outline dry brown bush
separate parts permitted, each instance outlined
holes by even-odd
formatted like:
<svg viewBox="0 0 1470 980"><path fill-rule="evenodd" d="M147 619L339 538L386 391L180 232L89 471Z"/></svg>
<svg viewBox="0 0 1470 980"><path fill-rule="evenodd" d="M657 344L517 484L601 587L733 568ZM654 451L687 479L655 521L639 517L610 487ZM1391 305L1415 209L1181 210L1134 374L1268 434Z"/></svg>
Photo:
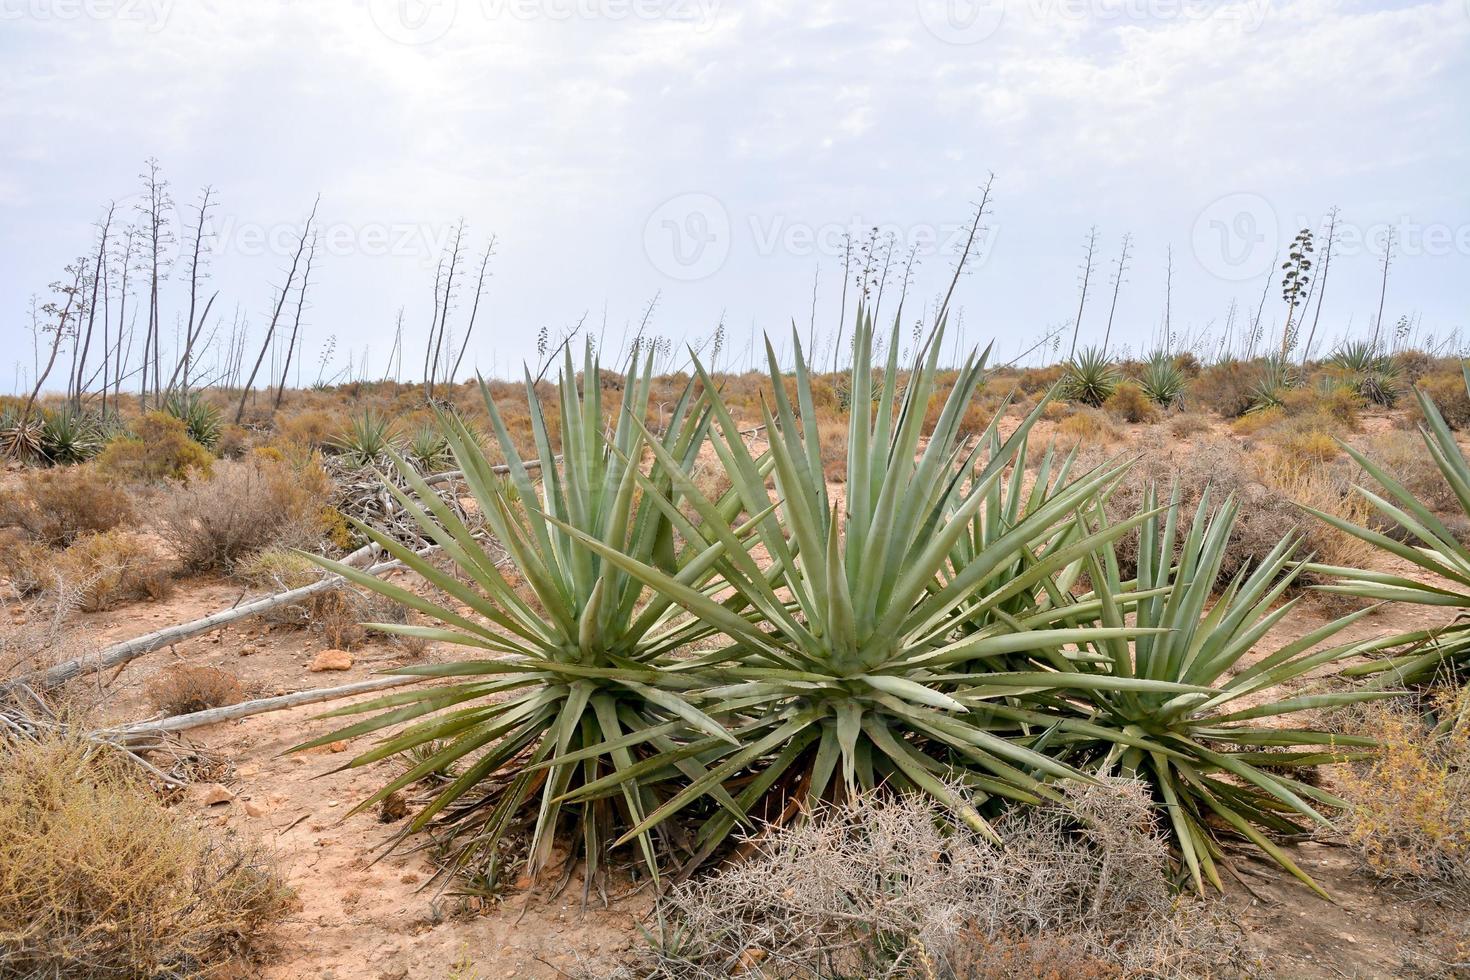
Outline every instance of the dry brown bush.
<svg viewBox="0 0 1470 980"><path fill-rule="evenodd" d="M218 976L229 967L241 968L259 953L270 926L288 911L294 899L258 851L237 843L213 840L188 819L165 807L150 791L135 768L78 738L58 738L41 741L17 740L3 744L7 763L0 767L0 975L11 977L94 977L141 978Z"/></svg>
<svg viewBox="0 0 1470 980"><path fill-rule="evenodd" d="M1437 371L1421 378L1417 386L1432 399L1450 429L1460 430L1470 427L1470 396L1462 371L1457 370ZM1422 423L1423 418L1416 399L1405 399L1406 411L1402 423L1411 427Z"/></svg>
<svg viewBox="0 0 1470 980"><path fill-rule="evenodd" d="M1147 397L1137 384L1130 381L1122 381L1104 403L1102 408L1116 418L1130 424L1151 423L1158 420L1160 413L1158 406Z"/></svg>
<svg viewBox="0 0 1470 980"><path fill-rule="evenodd" d="M1065 446L1077 445L1086 446L1104 446L1122 439L1123 434L1108 414L1100 409L1083 406L1077 406L1075 411L1056 426L1057 441Z"/></svg>
<svg viewBox="0 0 1470 980"><path fill-rule="evenodd" d="M1249 454L1233 440L1221 437L1157 447L1134 464L1106 505L1110 520L1120 521L1141 512L1149 484L1157 486L1161 502L1166 501L1174 482L1178 482L1185 512L1192 512L1207 487L1216 506L1233 496L1241 506L1221 566L1220 586L1242 571L1252 567L1289 534L1305 536L1301 550L1324 562L1350 564L1362 556L1362 544L1307 514L1297 505L1296 500L1357 521L1365 516L1361 500L1340 473L1316 468L1306 472L1294 467L1271 471L1269 458ZM1116 545L1121 567L1130 576L1136 568L1136 535L1126 535ZM1102 462L1101 456L1083 462Z"/></svg>
<svg viewBox="0 0 1470 980"><path fill-rule="evenodd" d="M1382 703L1356 713L1353 733L1373 736L1382 746L1381 752L1367 762L1348 768L1338 780L1340 794L1352 804L1345 817L1348 839L1366 870L1376 876L1470 908L1470 689L1441 692L1435 700L1446 725L1438 733L1426 723L1417 705Z"/></svg>
<svg viewBox="0 0 1470 980"><path fill-rule="evenodd" d="M1457 515L1461 513L1459 500L1435 463L1420 434L1400 429L1389 429L1353 442L1354 446L1375 462L1381 464L1393 478L1406 487L1420 502L1434 510ZM1349 478L1376 490L1374 482L1353 461L1345 460L1342 465Z"/></svg>
<svg viewBox="0 0 1470 980"><path fill-rule="evenodd" d="M54 550L38 544L22 544L8 548L0 559L11 577L13 587L23 596L44 595L55 607L68 606L91 612L108 609L120 602L144 598L161 599L171 593L173 581L171 571L150 542L140 535L116 530L84 535L62 550Z"/></svg>
<svg viewBox="0 0 1470 980"><path fill-rule="evenodd" d="M1190 387L1189 397L1192 403L1231 420L1246 413L1254 403L1254 388L1259 379L1260 368L1258 362L1237 361L1231 360L1208 366L1201 371Z"/></svg>
<svg viewBox="0 0 1470 980"><path fill-rule="evenodd" d="M771 978L826 977L954 978L1135 976L1194 977L1240 956L1241 943L1213 906L1181 898L1171 888L1168 844L1157 828L1148 795L1139 784L1117 781L1078 789L1065 805L1012 808L998 823L999 845L953 822L951 815L929 796L864 795L796 826L773 830L755 840L755 854L715 875L676 887L661 905L664 940L623 976L702 978L728 977L759 964L758 976Z"/></svg>
<svg viewBox="0 0 1470 980"><path fill-rule="evenodd" d="M18 527L32 539L51 546L65 546L84 533L109 531L129 521L133 515L131 499L126 491L106 480L93 464L28 471L22 478L17 488L0 493L0 526Z"/></svg>
<svg viewBox="0 0 1470 980"><path fill-rule="evenodd" d="M181 562L193 569L231 569L249 554L270 545L312 546L318 543L324 527L328 482L314 458L303 463L261 452L239 461L222 460L207 479L172 485L157 503L153 516L156 531L174 550Z"/></svg>
<svg viewBox="0 0 1470 980"><path fill-rule="evenodd" d="M1171 435L1179 439L1186 439L1198 434L1209 431L1213 428L1209 419L1197 413L1184 413L1172 417L1169 421L1168 425Z"/></svg>
<svg viewBox="0 0 1470 980"><path fill-rule="evenodd" d="M130 426L130 435L115 439L106 446L96 462L99 471L111 479L127 483L152 483L167 479L184 480L209 473L214 458L205 447L189 438L186 425L183 421L162 411L152 411L133 421Z"/></svg>
<svg viewBox="0 0 1470 980"><path fill-rule="evenodd" d="M192 713L235 703L243 697L241 685L235 676L219 668L204 666L174 666L161 671L154 676L147 685L146 694L150 704L158 711L170 716Z"/></svg>

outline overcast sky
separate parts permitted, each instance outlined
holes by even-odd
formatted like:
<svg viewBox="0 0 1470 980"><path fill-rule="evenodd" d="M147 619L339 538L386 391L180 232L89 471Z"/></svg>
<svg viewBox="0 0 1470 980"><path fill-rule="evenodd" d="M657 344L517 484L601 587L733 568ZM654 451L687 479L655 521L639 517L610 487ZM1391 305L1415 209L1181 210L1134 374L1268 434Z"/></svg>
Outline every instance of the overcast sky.
<svg viewBox="0 0 1470 980"><path fill-rule="evenodd" d="M724 319L727 357L741 358L754 331L809 330L816 276L816 330L829 338L838 323L845 233L894 235L896 260L918 255L905 319L923 314L947 279L956 242L991 171L996 175L981 253L956 292L966 343L993 338L1008 359L1063 324L1067 353L1087 230L1098 227L1096 269L1081 320L1082 343L1102 340L1121 236L1133 235L1112 334L1136 353L1156 340L1165 316L1168 254L1172 247L1171 327L1180 338L1220 337L1234 299L1237 325L1253 317L1279 249L1336 205L1341 214L1320 329L1328 338L1371 331L1377 312L1383 230L1398 237L1383 317L1389 328L1405 315L1437 340L1470 326L1470 0L1372 3L1355 0L915 0L788 3L726 0L250 0L0 0L0 389L15 389L30 373L29 305L73 258L95 248L95 223L111 200L131 220L144 158L158 157L184 226L204 184L217 194L209 251L213 315L264 329L305 216L318 192L320 247L308 295L302 381L311 382L333 337L327 377L370 351L371 373L383 372L400 307L409 339L402 376L418 376L440 254L461 219L472 264L492 234L497 242L464 370L505 373L535 353L540 328L554 337L583 319L614 347L657 296L648 332L698 344ZM186 304L178 267L164 289L164 331L170 335ZM457 336L468 319L473 287L462 277L448 323ZM1262 317L1267 334L1279 329L1287 308L1272 284Z"/></svg>

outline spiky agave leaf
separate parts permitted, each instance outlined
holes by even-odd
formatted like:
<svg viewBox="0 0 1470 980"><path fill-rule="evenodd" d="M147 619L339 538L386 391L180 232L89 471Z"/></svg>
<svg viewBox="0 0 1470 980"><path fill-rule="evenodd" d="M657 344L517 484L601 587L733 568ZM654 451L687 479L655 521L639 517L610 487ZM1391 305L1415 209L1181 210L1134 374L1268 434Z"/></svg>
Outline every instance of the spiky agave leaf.
<svg viewBox="0 0 1470 980"><path fill-rule="evenodd" d="M1154 594L1134 604L1136 624L1158 631L1142 635L1132 644L1112 638L1094 644L1099 659L1078 659L1075 669L1087 675L1160 681L1192 688L1194 693L1179 695L1132 689L1082 688L1050 700L1050 712L1017 716L1055 726L1053 744L1061 757L1088 771L1142 779L1152 786L1193 884L1202 891L1205 879L1220 887L1217 862L1222 853L1211 822L1222 822L1320 893L1321 889L1267 835L1273 832L1300 833L1306 822L1327 823L1319 808L1344 806L1338 799L1286 773L1302 767L1343 760L1346 748L1371 745L1372 741L1279 723L1297 713L1383 697L1385 692L1343 690L1301 694L1288 688L1316 669L1362 653L1372 643L1322 644L1371 610L1365 609L1330 623L1247 664L1245 658L1299 600L1277 603L1303 570L1293 559L1295 541L1283 540L1251 571L1237 576L1219 597L1211 598L1238 508L1229 500L1212 514L1207 492L1185 529L1176 488L1163 514L1153 511L1156 495L1151 487L1144 502L1150 513L1140 529L1138 579L1124 583L1111 546L1091 560L1106 624L1122 624L1123 613L1109 598L1134 587Z"/></svg>
<svg viewBox="0 0 1470 980"><path fill-rule="evenodd" d="M1035 547L1118 475L1118 467L1098 469L1056 488L992 537L960 569L951 564L953 551L1012 466L1040 407L978 465L962 434L965 412L983 375L985 356L971 355L959 374L926 443L922 428L935 385L943 320L901 380L897 318L880 387L871 389L872 314L860 310L857 324L844 506L830 499L820 463L820 436L808 369L797 337L794 405L769 341L767 347L775 405L763 408L774 464L774 499L731 414L716 395L710 400L720 433L712 442L750 513L760 515L753 538L771 558L766 569L732 539L722 562L723 579L755 615L733 616L727 607L686 589L689 610L734 641L716 672L727 680L708 694L745 718L739 748L707 741L709 774L678 792L644 820L650 827L729 779L740 811L780 820L814 801L885 783L925 791L944 801L981 832L989 829L978 810L951 791L950 777L961 775L982 801L993 795L1033 801L1053 793L1044 780L1076 773L1013 736L1021 726L992 712L991 705L1028 691L1100 682L1098 678L1044 668L1005 671L1006 657L1022 650L1048 657L1089 639L1135 636L1133 627L1076 627L1065 609L1040 608L1015 617L1000 614L1017 591L1047 579L1126 527L1105 529L1056 552ZM582 535L588 545L659 589L673 587L666 576ZM700 854L710 854L739 819L727 809L712 816L699 830ZM1188 687L1144 680L1102 681L1180 694ZM703 512L712 506L688 485L685 497ZM1026 572L1002 583L996 577L1020 563ZM709 391L715 388L696 361L696 370Z"/></svg>
<svg viewBox="0 0 1470 980"><path fill-rule="evenodd" d="M576 821L590 881L611 838L636 823L643 856L656 875L659 848L644 817L660 803L659 784L674 776L693 781L705 774L692 740L734 741L730 733L701 708L699 662L673 658L674 651L708 637L710 627L684 616L675 593L654 591L577 540L583 536L629 559L659 566L682 588L705 596L719 586L712 580L724 543L695 528L678 541L668 518L639 493L640 479L661 495L679 499L667 476L650 481L637 469L648 437L638 421L647 410L653 358L633 366L613 432L606 434L600 391L596 384L579 393L569 353L560 380L562 461L556 459L533 379L527 374L526 390L542 477L539 490L483 383L487 411L510 470L508 480L496 475L470 430L452 414L441 417L451 451L491 532L510 555L535 603L522 596L472 534L405 459L392 455L408 491L385 485L470 584L440 570L391 538L363 525L363 532L441 591L448 601L435 602L337 563L321 561L328 568L439 621L437 626L377 625L381 630L469 647L484 659L404 669L401 673L455 682L397 693L332 713L371 717L306 744L391 731L376 747L352 760L354 767L433 744L441 746L358 806L366 807L427 774L459 764L461 771L408 826L410 832L434 823L461 836L454 860L461 866L492 850L531 805L535 807L528 867L533 875L546 866L564 810ZM706 438L709 411L691 384L679 399L657 448L687 473ZM567 806L565 794L595 782L611 792ZM718 511L729 536L738 502L733 496ZM598 378L597 363L589 347L584 378ZM730 803L718 787L711 795Z"/></svg>
<svg viewBox="0 0 1470 980"><path fill-rule="evenodd" d="M1442 675L1460 679L1470 666L1470 551L1453 530L1384 467L1345 442L1343 448L1379 486L1381 493L1360 485L1355 488L1390 526L1401 527L1410 540L1402 540L1370 528L1353 524L1338 516L1315 510L1316 516L1332 526L1422 570L1424 577L1319 564L1309 566L1313 572L1337 580L1321 587L1325 591L1378 600L1405 602L1442 609L1447 622L1443 627L1403 634L1393 639L1402 652L1367 664L1348 667L1345 673L1355 676L1378 674L1375 685L1414 685L1429 682ZM1470 468L1454 436L1433 401L1421 389L1414 390L1425 421L1419 431L1436 466L1453 491L1465 515L1470 516ZM1470 389L1470 364L1463 367L1466 384Z"/></svg>
<svg viewBox="0 0 1470 980"><path fill-rule="evenodd" d="M1392 357L1372 343L1365 341L1348 341L1337 348L1328 360L1329 367L1342 377L1360 397L1374 404L1390 407L1395 403L1401 392L1399 368Z"/></svg>
<svg viewBox="0 0 1470 980"><path fill-rule="evenodd" d="M43 413L40 430L41 456L53 465L69 465L84 462L97 455L103 446L100 428L95 418L72 408L67 407Z"/></svg>
<svg viewBox="0 0 1470 980"><path fill-rule="evenodd" d="M1087 347L1066 363L1061 383L1061 392L1064 398L1096 407L1100 406L1113 394L1122 378L1116 366L1101 348Z"/></svg>
<svg viewBox="0 0 1470 980"><path fill-rule="evenodd" d="M167 414L184 422L189 437L211 451L217 446L223 429L222 417L219 410L204 399L199 392L176 391L165 400L164 409Z"/></svg>
<svg viewBox="0 0 1470 980"><path fill-rule="evenodd" d="M327 441L327 449L357 467L385 466L390 456L401 448L401 438L391 417L370 408L350 419L346 431Z"/></svg>

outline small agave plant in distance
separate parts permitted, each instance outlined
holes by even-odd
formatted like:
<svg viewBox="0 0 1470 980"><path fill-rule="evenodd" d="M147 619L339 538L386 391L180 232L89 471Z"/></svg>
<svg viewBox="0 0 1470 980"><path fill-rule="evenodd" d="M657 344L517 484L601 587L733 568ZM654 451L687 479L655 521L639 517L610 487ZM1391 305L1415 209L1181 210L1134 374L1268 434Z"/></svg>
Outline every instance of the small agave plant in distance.
<svg viewBox="0 0 1470 980"><path fill-rule="evenodd" d="M1109 527L1052 552L1038 547L1117 477L1117 467L1097 469L1052 490L957 569L951 562L977 515L993 500L1040 410L1039 406L978 470L970 465L977 448L963 430L965 412L983 376L985 357L972 354L961 369L926 442L923 431L936 377L944 318L905 373L900 371L897 318L880 386L873 390L873 320L864 309L856 326L845 502L833 499L824 481L811 377L795 337L794 405L775 354L767 343L774 404L763 409L774 468L774 495L729 411L712 396L718 435L711 440L757 526L753 540L771 556L766 568L728 536L723 577L748 610L744 615L583 533L577 537L660 592L679 590L688 609L731 641L713 672L725 682L707 693L740 722L738 746L709 737L700 748L709 769L648 815L636 831L651 827L727 782L738 808L715 811L698 832L699 854L710 854L738 823L741 814L778 823L808 811L811 804L882 786L928 792L982 834L990 829L978 806L994 796L1036 802L1055 792L1046 779L1077 774L1030 744L1022 726L997 716L991 706L1034 690L1080 686L1147 689L1172 697L1194 689L1165 681L1104 677L1048 667L1008 671L1005 658L1022 650L1064 658L1067 647L1137 635L1133 627L1074 626L1070 609L1043 608L1013 617L985 615L1132 526ZM687 498L705 512L712 507L674 470ZM1025 571L1000 581L996 573L1020 567ZM657 453L666 471L677 461ZM715 386L695 362L708 390Z"/></svg>
<svg viewBox="0 0 1470 980"><path fill-rule="evenodd" d="M1087 347L1066 363L1061 383L1061 393L1065 398L1095 407L1101 406L1116 390L1122 378L1115 365L1101 348Z"/></svg>
<svg viewBox="0 0 1470 980"><path fill-rule="evenodd" d="M1142 779L1152 787L1194 886L1203 891L1205 878L1220 888L1217 863L1223 854L1214 829L1220 825L1249 840L1325 898L1321 889L1266 833L1301 833L1307 823L1328 824L1319 809L1345 806L1344 802L1292 775L1303 769L1352 757L1344 749L1371 746L1373 741L1289 724L1295 714L1384 697L1386 693L1356 689L1304 694L1290 689L1316 669L1362 653L1366 644L1322 645L1372 609L1364 609L1327 624L1247 664L1246 657L1299 601L1277 602L1302 572L1291 539L1280 542L1251 572L1239 575L1218 597L1211 597L1238 508L1228 501L1211 515L1206 492L1187 528L1183 529L1177 489L1161 515L1152 489L1146 496L1136 581L1120 581L1118 562L1110 547L1091 559L1105 624L1121 625L1125 617L1109 597L1136 588L1135 621L1146 629L1133 644L1110 638L1094 645L1100 659L1079 659L1075 668L1085 674L1166 682L1190 689L1185 694L1098 686L1052 702L1052 711L1018 711L1016 717L1056 729L1053 744L1059 757L1088 772Z"/></svg>
<svg viewBox="0 0 1470 980"><path fill-rule="evenodd" d="M443 415L450 450L492 534L510 554L536 604L519 594L491 556L405 459L392 457L409 492L386 486L467 581L445 572L384 534L359 524L365 534L443 593L447 602L434 602L335 562L322 565L436 620L438 626L378 625L377 629L458 645L476 653L476 659L402 669L400 673L454 682L411 689L331 713L371 716L306 744L313 745L397 729L348 764L356 767L399 754L412 761L407 770L357 807L362 809L432 773L463 767L410 823L409 831L433 825L450 835L453 868L490 860L508 834L530 827L529 875L544 870L563 821L580 837L589 885L612 838L631 827L654 874L665 858L646 818L662 804L660 786L676 776L687 782L704 780L705 767L686 747L692 736L733 742L731 734L701 709L699 660L672 656L709 635L709 627L684 615L679 602L685 593L706 597L719 586L714 573L739 505L734 496L716 507L720 534L692 532L676 539L668 516L641 492L640 480L664 498L679 500L679 489L668 476L644 477L637 466L650 440L641 423L649 403L652 357L631 375L611 433L595 382L580 391L568 354L560 383L562 460L558 465L532 378L525 383L542 477L539 491L482 382L488 414L509 469L508 480L496 473L463 422ZM709 410L691 384L671 412L665 434L651 443L678 473L688 473L706 439ZM663 569L682 591L652 591L618 565L581 544L580 538L594 540L613 553ZM595 783L613 790L569 803L567 794ZM583 378L600 376L589 347ZM734 806L722 789L711 794Z"/></svg>

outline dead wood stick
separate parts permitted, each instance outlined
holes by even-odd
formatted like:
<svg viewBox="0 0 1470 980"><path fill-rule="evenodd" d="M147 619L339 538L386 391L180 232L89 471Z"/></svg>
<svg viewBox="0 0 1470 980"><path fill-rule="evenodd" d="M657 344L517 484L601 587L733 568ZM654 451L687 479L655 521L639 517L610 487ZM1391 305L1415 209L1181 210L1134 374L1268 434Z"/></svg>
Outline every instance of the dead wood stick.
<svg viewBox="0 0 1470 980"><path fill-rule="evenodd" d="M66 661L39 673L22 677L0 687L0 693L23 683L42 690L52 689L76 678L123 665L143 655L167 646L214 630L224 625L300 601L313 595L342 587L347 580L331 574L312 584L225 609L193 621L168 627L106 647L95 655ZM369 567L365 573L376 576L404 566L400 561L390 561ZM371 545L354 553L350 558L370 553L376 547ZM436 545L419 551L424 556L437 549Z"/></svg>
<svg viewBox="0 0 1470 980"><path fill-rule="evenodd" d="M97 734L112 739L128 739L174 733L263 713L281 710L343 698L416 682L424 679L417 676L381 676L369 680L328 688L311 689L272 697L241 702L235 704L154 720L147 720L107 729Z"/></svg>

